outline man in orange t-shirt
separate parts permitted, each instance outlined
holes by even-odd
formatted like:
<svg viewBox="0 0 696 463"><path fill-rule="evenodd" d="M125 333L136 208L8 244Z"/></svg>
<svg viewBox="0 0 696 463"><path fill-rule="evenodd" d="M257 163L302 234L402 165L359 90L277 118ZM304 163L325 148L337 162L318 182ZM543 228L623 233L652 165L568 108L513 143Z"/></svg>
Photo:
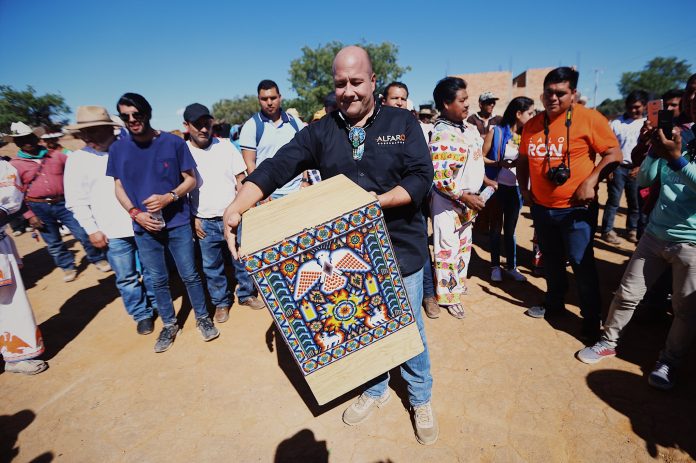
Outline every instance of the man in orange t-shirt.
<svg viewBox="0 0 696 463"><path fill-rule="evenodd" d="M583 106L573 104L579 75L577 71L567 67L553 69L545 78L542 99L545 111L535 116L524 126L520 146L520 160L517 173L522 194L530 206L540 248L543 254L547 289L544 306L534 306L525 313L530 316L539 318L564 311L564 297L567 287L566 262L570 262L577 282L583 326L582 335L594 342L599 335L601 307L598 279L592 244L597 218L596 190L599 180L613 170L622 159L619 144L606 119L599 113ZM596 165L597 154L602 158Z"/></svg>

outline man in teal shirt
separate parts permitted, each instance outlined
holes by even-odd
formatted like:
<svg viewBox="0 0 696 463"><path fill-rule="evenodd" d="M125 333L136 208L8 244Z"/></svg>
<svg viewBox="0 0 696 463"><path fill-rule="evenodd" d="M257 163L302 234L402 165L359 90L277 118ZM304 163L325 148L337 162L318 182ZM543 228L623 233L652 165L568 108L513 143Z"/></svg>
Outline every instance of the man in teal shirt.
<svg viewBox="0 0 696 463"><path fill-rule="evenodd" d="M650 216L649 223L629 263L611 304L601 340L594 345L581 350L576 355L581 362L592 364L615 355L615 349L622 330L629 322L637 305L643 297L646 291L669 266L673 270L673 289L672 302L674 317L665 345L654 370L650 373L648 381L651 386L665 390L674 387L674 371L686 354L696 334L696 140L690 143L682 151L680 130L676 127L672 133L672 140L668 140L660 130L653 129L653 147L641 165L638 181L641 188L660 181L660 196ZM696 105L690 108L692 119L696 114Z"/></svg>

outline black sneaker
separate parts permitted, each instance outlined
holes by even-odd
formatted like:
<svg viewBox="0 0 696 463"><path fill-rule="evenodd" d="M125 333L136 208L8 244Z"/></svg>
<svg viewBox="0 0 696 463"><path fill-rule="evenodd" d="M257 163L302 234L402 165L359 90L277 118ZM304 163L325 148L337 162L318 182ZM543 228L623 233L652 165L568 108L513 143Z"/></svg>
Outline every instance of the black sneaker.
<svg viewBox="0 0 696 463"><path fill-rule="evenodd" d="M137 333L140 335L146 335L152 333L154 329L154 321L152 317L137 321Z"/></svg>
<svg viewBox="0 0 696 463"><path fill-rule="evenodd" d="M206 342L213 340L219 336L219 331L213 324L213 323L209 317L197 319L196 324L203 338Z"/></svg>
<svg viewBox="0 0 696 463"><path fill-rule="evenodd" d="M156 353L161 353L167 351L172 345L179 331L179 327L175 324L170 325L165 325L160 333L155 345L154 349Z"/></svg>

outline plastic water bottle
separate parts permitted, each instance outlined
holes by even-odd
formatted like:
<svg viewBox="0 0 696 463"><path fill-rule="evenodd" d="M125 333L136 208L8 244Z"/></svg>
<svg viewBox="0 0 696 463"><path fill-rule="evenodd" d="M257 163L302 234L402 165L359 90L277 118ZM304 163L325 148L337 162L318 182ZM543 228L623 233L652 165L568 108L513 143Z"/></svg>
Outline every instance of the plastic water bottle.
<svg viewBox="0 0 696 463"><path fill-rule="evenodd" d="M483 201L485 203L489 200L494 193L496 189L491 186L487 186L484 190L479 193L479 196Z"/></svg>
<svg viewBox="0 0 696 463"><path fill-rule="evenodd" d="M166 223L163 217L162 211L160 210L161 211L151 212L150 214L151 218L157 221L160 225L159 229L161 230L165 227Z"/></svg>

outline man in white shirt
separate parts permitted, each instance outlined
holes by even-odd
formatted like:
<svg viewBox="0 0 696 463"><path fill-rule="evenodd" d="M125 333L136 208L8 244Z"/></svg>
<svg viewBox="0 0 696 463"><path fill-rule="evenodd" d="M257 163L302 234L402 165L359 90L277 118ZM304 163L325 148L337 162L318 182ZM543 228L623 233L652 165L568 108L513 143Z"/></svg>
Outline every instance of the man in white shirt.
<svg viewBox="0 0 696 463"><path fill-rule="evenodd" d="M213 117L207 107L197 102L186 107L184 113L184 126L190 136L187 143L197 167L197 186L190 194L191 207L196 234L199 240L202 258L202 265L211 300L216 308L214 321L222 323L228 320L232 296L225 272L224 265L226 256L231 257L224 236L222 216L226 207L235 197L237 187L246 175L246 166L241 154L229 140L214 138L212 134ZM233 259L233 263L237 282L237 296L240 304L255 309L261 309L265 305L256 297L253 283L241 261Z"/></svg>
<svg viewBox="0 0 696 463"><path fill-rule="evenodd" d="M137 333L143 335L151 333L154 328L154 310L156 306L147 273L139 270L137 251L131 219L116 198L113 178L106 175L109 148L115 140L114 128L119 126L113 122L105 108L98 106L80 106L77 112L77 123L66 128L79 132L79 136L87 145L80 150L75 151L68 157L64 175L64 185L66 205L86 232L92 245L96 248L106 250L106 256L116 276L116 285L120 293L127 312L137 322Z"/></svg>
<svg viewBox="0 0 696 463"><path fill-rule="evenodd" d="M640 89L630 93L625 100L625 113L617 119L611 121L610 125L619 142L623 157L623 161L608 178L607 183L608 196L602 220L602 239L611 244L617 244L621 242L613 229L615 216L618 209L622 193L625 190L628 211L626 220L627 240L633 243L638 243L637 231L640 214L638 200L638 187L636 179L640 166L633 166L631 156L632 149L637 145L638 137L645 121L643 114L647 104L648 94Z"/></svg>
<svg viewBox="0 0 696 463"><path fill-rule="evenodd" d="M262 80L257 87L258 99L262 111L255 114L243 125L239 139L246 168L249 175L265 160L273 157L280 148L286 144L304 127L281 108L282 98L276 83L271 80ZM309 185L306 171L275 191L269 198L277 199L297 190L302 186Z"/></svg>

